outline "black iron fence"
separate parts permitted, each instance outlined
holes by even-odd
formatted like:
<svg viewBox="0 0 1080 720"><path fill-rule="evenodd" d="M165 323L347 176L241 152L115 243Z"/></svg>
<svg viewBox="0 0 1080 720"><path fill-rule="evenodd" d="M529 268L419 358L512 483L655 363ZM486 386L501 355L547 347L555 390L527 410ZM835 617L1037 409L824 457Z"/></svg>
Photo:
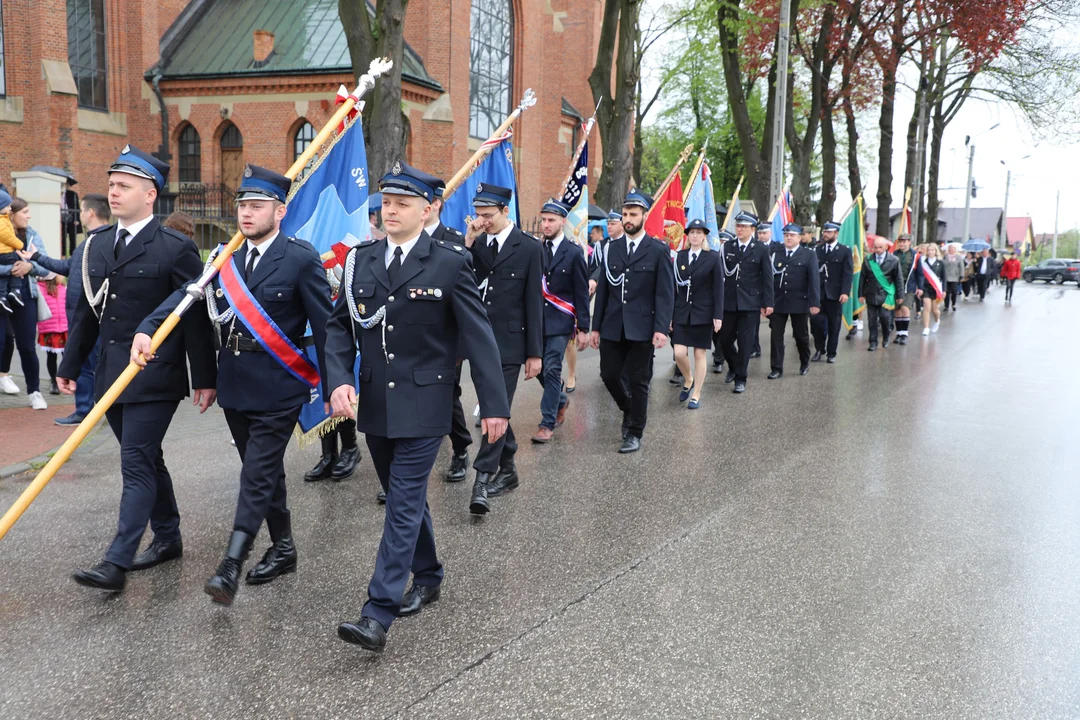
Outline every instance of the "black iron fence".
<svg viewBox="0 0 1080 720"><path fill-rule="evenodd" d="M188 214L193 220L192 237L201 251L207 251L221 243L228 242L237 230L235 198L235 191L224 185L212 185L197 183L182 183L176 193L164 193L159 196L155 206L155 215L162 223L174 212Z"/></svg>

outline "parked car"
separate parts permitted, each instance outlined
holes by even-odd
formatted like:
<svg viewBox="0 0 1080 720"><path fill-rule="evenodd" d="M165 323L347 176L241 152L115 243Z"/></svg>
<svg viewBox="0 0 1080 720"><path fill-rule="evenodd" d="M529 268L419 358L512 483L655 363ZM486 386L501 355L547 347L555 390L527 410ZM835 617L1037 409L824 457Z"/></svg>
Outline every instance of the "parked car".
<svg viewBox="0 0 1080 720"><path fill-rule="evenodd" d="M1060 285L1067 281L1080 283L1080 261L1073 259L1046 259L1033 266L1029 266L1023 269L1022 274L1024 281L1030 283L1036 280L1042 280L1048 283L1053 282Z"/></svg>

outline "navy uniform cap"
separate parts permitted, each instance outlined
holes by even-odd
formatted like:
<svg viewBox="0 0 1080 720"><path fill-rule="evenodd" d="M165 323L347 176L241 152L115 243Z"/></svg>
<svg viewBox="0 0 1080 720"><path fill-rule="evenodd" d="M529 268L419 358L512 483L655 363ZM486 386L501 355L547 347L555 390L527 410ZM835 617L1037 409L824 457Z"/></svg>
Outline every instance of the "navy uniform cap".
<svg viewBox="0 0 1080 720"><path fill-rule="evenodd" d="M695 219L688 223L685 229L687 233L691 230L702 230L707 234L711 231L704 221L700 219Z"/></svg>
<svg viewBox="0 0 1080 720"><path fill-rule="evenodd" d="M379 189L383 194L422 197L430 203L436 196L436 187L441 181L437 178L421 171L399 160L395 162L388 173L380 179Z"/></svg>
<svg viewBox="0 0 1080 720"><path fill-rule="evenodd" d="M170 168L168 164L129 144L124 147L120 155L109 169L107 173L125 173L151 180L159 191L166 185Z"/></svg>
<svg viewBox="0 0 1080 720"><path fill-rule="evenodd" d="M652 206L654 201L652 197L645 193L636 189L633 189L627 194L622 207L633 206L641 207L647 212Z"/></svg>
<svg viewBox="0 0 1080 720"><path fill-rule="evenodd" d="M621 212L613 209L608 213L607 217L607 221L611 222L614 221L618 222L622 222L622 216Z"/></svg>
<svg viewBox="0 0 1080 720"><path fill-rule="evenodd" d="M799 225L795 223L790 223L783 227L783 234L794 234L801 235L803 232L803 228Z"/></svg>
<svg viewBox="0 0 1080 720"><path fill-rule="evenodd" d="M771 232L772 227L772 223L768 221L761 221L757 223L756 228L758 230L770 230Z"/></svg>
<svg viewBox="0 0 1080 720"><path fill-rule="evenodd" d="M822 231L827 231L831 230L838 231L841 229L841 225L833 221L828 221L822 224Z"/></svg>
<svg viewBox="0 0 1080 720"><path fill-rule="evenodd" d="M473 202L473 207L508 207L513 197L513 191L509 188L493 185L486 183L478 183Z"/></svg>
<svg viewBox="0 0 1080 720"><path fill-rule="evenodd" d="M543 206L540 213L549 213L558 215L564 218L568 216L570 208L565 204L554 199L549 199Z"/></svg>
<svg viewBox="0 0 1080 720"><path fill-rule="evenodd" d="M248 164L245 168L242 181L237 193L237 201L246 200L258 200L273 199L285 203L291 184L291 180L285 176L261 167Z"/></svg>
<svg viewBox="0 0 1080 720"><path fill-rule="evenodd" d="M735 235L729 231L725 230L720 230L718 233L718 241L723 242L736 239Z"/></svg>
<svg viewBox="0 0 1080 720"><path fill-rule="evenodd" d="M745 225L756 226L759 221L757 217L751 213L743 211L738 214L735 219L735 225Z"/></svg>

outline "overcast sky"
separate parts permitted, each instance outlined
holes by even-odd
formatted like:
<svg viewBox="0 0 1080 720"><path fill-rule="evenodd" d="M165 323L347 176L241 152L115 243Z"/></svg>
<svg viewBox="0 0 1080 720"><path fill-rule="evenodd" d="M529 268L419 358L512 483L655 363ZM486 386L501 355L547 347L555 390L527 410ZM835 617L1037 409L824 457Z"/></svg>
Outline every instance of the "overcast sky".
<svg viewBox="0 0 1080 720"><path fill-rule="evenodd" d="M1004 207L1007 171L1013 171L1007 211L1010 217L1031 216L1036 234L1054 232L1056 194L1061 192L1059 232L1080 227L1080 98L1068 97L1061 100L1076 108L1077 132L1062 138L1037 142L1023 118L1010 106L1002 102L990 103L970 98L944 134L939 181L941 203L948 207L964 207L967 169L967 149L964 145L965 135L971 135L975 150L973 177L979 189L971 207ZM892 206L899 207L903 201L907 125L914 107L913 92L901 88L895 112ZM861 118L867 132L862 132L861 167L868 206L876 206L877 180L877 114L872 111ZM646 87L657 79L656 66L663 61L664 43L658 42L644 69ZM1080 28L1064 34L1063 42L1077 44ZM844 206L848 195L846 185L838 189L838 207ZM843 159L839 157L838 180L844 183L847 175ZM647 0L647 12L653 12L664 3L660 0ZM652 118L660 113L663 98L653 108ZM843 132L842 117L837 126L837 133Z"/></svg>

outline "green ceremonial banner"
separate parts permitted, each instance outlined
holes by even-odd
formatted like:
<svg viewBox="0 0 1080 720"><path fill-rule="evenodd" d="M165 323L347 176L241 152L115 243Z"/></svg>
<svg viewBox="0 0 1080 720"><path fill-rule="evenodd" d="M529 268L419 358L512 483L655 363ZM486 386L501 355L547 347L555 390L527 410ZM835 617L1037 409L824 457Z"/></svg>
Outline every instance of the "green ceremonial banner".
<svg viewBox="0 0 1080 720"><path fill-rule="evenodd" d="M848 299L843 306L843 319L846 329L850 330L854 323L854 316L863 310L866 305L860 305L858 295L860 279L865 253L865 233L863 199L859 195L853 209L842 222L838 237L840 243L851 248L853 259L853 274L852 287Z"/></svg>

